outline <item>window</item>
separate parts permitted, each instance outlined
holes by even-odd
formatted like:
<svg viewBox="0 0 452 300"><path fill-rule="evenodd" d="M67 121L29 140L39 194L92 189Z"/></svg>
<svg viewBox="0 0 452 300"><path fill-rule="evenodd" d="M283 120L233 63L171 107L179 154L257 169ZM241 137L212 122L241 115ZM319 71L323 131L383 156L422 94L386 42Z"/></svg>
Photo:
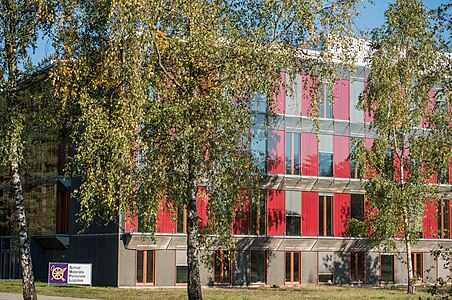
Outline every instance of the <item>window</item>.
<svg viewBox="0 0 452 300"><path fill-rule="evenodd" d="M285 208L286 214L285 212L286 218L286 235L291 236L301 236L301 192L295 191L285 191Z"/></svg>
<svg viewBox="0 0 452 300"><path fill-rule="evenodd" d="M300 151L301 147L300 138L300 133L286 132L286 174L293 175L300 175L301 168L300 167L300 157L301 159Z"/></svg>
<svg viewBox="0 0 452 300"><path fill-rule="evenodd" d="M266 169L266 159L267 137L267 132L265 128L265 116L257 114L253 115L253 122L251 132L252 130L251 151L254 163L257 169L261 173L265 173Z"/></svg>
<svg viewBox="0 0 452 300"><path fill-rule="evenodd" d="M387 283L393 283L394 281L394 255L382 255L380 256L381 268L380 281Z"/></svg>
<svg viewBox="0 0 452 300"><path fill-rule="evenodd" d="M176 284L186 284L188 281L188 270L187 259L187 255L185 251L180 251L176 250Z"/></svg>
<svg viewBox="0 0 452 300"><path fill-rule="evenodd" d="M437 220L438 224L437 225L439 238L449 238L450 226L450 203L448 199L443 199L438 201L438 207L437 209L438 213Z"/></svg>
<svg viewBox="0 0 452 300"><path fill-rule="evenodd" d="M412 253L411 255L413 271L413 276L414 276L416 281L422 281L423 279L423 254L421 253Z"/></svg>
<svg viewBox="0 0 452 300"><path fill-rule="evenodd" d="M267 256L266 251L251 251L250 255L251 257L250 261L251 261L250 267L251 273L251 284L265 284L266 282Z"/></svg>
<svg viewBox="0 0 452 300"><path fill-rule="evenodd" d="M362 194L351 194L351 201L350 214L350 218L356 219L362 221L364 220L364 195Z"/></svg>
<svg viewBox="0 0 452 300"><path fill-rule="evenodd" d="M363 123L364 121L364 113L363 111L356 108L359 101L359 98L361 94L364 90L364 81L353 79L354 80L350 80L350 121L352 122L356 122Z"/></svg>
<svg viewBox="0 0 452 300"><path fill-rule="evenodd" d="M58 190L57 193L57 201L56 232L58 234L66 234L68 233L69 225L69 214L70 206L69 208L70 199L70 195L69 191L62 191Z"/></svg>
<svg viewBox="0 0 452 300"><path fill-rule="evenodd" d="M321 91L321 96L319 104L319 117L322 118L333 118L332 114L333 108L332 110L330 95L330 87L329 87L325 84L320 87Z"/></svg>
<svg viewBox="0 0 452 300"><path fill-rule="evenodd" d="M318 277L318 282L320 283L324 283L333 284L334 282L334 269L333 254L329 252L319 252L318 255L318 268L319 272Z"/></svg>
<svg viewBox="0 0 452 300"><path fill-rule="evenodd" d="M333 135L319 135L319 172L319 177L333 177Z"/></svg>
<svg viewBox="0 0 452 300"><path fill-rule="evenodd" d="M300 74L293 75L286 74L286 85L291 88L286 92L285 103L286 101L286 108L285 113L288 115L297 116L301 115L301 98L302 82Z"/></svg>
<svg viewBox="0 0 452 300"><path fill-rule="evenodd" d="M227 285L231 284L231 253L228 251L224 251L220 250L222 251L217 251L215 252L214 261L214 283L217 284L227 284Z"/></svg>
<svg viewBox="0 0 452 300"><path fill-rule="evenodd" d="M285 265L285 282L288 283L292 284L296 284L300 283L301 275L300 277L301 263L301 253L299 252L286 252L285 256L285 260L286 264Z"/></svg>
<svg viewBox="0 0 452 300"><path fill-rule="evenodd" d="M264 113L266 112L266 99L265 95L261 93L257 93L252 100L252 104L251 108L253 112Z"/></svg>
<svg viewBox="0 0 452 300"><path fill-rule="evenodd" d="M442 184L448 184L449 182L449 166L445 166L445 167L438 170L436 174L437 174L437 183Z"/></svg>
<svg viewBox="0 0 452 300"><path fill-rule="evenodd" d="M136 254L136 284L154 284L154 250L148 250L146 251L137 251Z"/></svg>
<svg viewBox="0 0 452 300"><path fill-rule="evenodd" d="M333 204L333 196L329 196L319 195L319 236L332 236L333 234L333 216L332 212Z"/></svg>
<svg viewBox="0 0 452 300"><path fill-rule="evenodd" d="M351 254L350 267L351 269L350 274L351 278L351 282L364 282L365 280L364 272L365 268L365 257L364 252L352 252Z"/></svg>
<svg viewBox="0 0 452 300"><path fill-rule="evenodd" d="M250 206L250 234L259 235L266 235L266 191L262 190L264 191L259 191L258 195L258 199L251 201Z"/></svg>
<svg viewBox="0 0 452 300"><path fill-rule="evenodd" d="M361 169L361 168L357 166L356 162L352 159L350 159L350 178L357 179L360 177ZM350 154L351 156L355 153L356 145L359 142L363 142L362 139L356 138L352 138L350 142Z"/></svg>
<svg viewBox="0 0 452 300"><path fill-rule="evenodd" d="M181 205L177 210L177 223L176 232L179 233L186 233L187 225L187 212L186 207Z"/></svg>

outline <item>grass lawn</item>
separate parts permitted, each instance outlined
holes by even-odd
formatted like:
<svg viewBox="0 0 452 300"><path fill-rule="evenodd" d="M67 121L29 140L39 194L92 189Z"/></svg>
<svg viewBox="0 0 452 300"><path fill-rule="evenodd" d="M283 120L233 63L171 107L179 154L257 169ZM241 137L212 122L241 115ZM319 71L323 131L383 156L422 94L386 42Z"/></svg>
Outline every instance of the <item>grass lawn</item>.
<svg viewBox="0 0 452 300"><path fill-rule="evenodd" d="M430 295L424 292L418 292L413 295L407 295L404 288L391 289L389 288L365 287L330 287L308 286L300 286L302 287L284 288L203 288L203 295L205 299L215 299L219 300L238 299L247 300L256 299L356 299L418 299L421 297L425 299ZM75 297L79 297L97 299L119 299L123 300L134 299L186 299L186 288L148 288L148 289L100 287L62 286L47 286L47 283L36 283L36 284L38 295L45 295ZM21 293L21 281L17 280L0 280L0 292Z"/></svg>

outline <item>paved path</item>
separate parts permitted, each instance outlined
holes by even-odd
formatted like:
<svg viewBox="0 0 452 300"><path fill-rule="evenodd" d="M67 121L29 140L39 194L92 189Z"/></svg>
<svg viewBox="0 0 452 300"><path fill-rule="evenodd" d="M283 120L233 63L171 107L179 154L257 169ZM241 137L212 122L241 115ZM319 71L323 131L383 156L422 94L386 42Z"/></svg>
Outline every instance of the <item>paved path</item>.
<svg viewBox="0 0 452 300"><path fill-rule="evenodd" d="M93 299L79 298L74 298L62 297L50 296L38 295L38 300L91 300ZM16 294L4 293L0 293L0 300L21 300L23 299L22 294Z"/></svg>

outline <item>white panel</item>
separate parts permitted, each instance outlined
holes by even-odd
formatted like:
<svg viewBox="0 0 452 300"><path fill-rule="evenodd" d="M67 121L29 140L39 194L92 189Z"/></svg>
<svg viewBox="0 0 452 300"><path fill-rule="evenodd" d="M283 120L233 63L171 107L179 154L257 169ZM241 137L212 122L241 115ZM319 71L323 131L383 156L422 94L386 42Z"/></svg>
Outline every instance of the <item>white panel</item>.
<svg viewBox="0 0 452 300"><path fill-rule="evenodd" d="M331 252L319 252L318 254L319 262L318 260L319 270L319 274L332 274L334 269L333 268L333 253Z"/></svg>
<svg viewBox="0 0 452 300"><path fill-rule="evenodd" d="M319 134L319 152L333 152L333 135L325 135L321 134L320 136Z"/></svg>
<svg viewBox="0 0 452 300"><path fill-rule="evenodd" d="M187 266L187 255L186 251L182 251L176 250L176 266Z"/></svg>
<svg viewBox="0 0 452 300"><path fill-rule="evenodd" d="M301 215L301 192L297 191L286 191L285 193L286 207L286 211L290 212L290 215Z"/></svg>
<svg viewBox="0 0 452 300"><path fill-rule="evenodd" d="M358 110L356 107L358 103L360 94L363 92L364 88L364 83L363 81L355 80L351 80L350 83L350 118L351 122L358 122L363 123L364 121L364 113L362 110Z"/></svg>
<svg viewBox="0 0 452 300"><path fill-rule="evenodd" d="M301 89L302 85L301 80L301 76L297 73L295 77L287 75L286 78L286 83L288 87L291 87L291 90L287 90L286 93L286 114L289 115L301 115Z"/></svg>

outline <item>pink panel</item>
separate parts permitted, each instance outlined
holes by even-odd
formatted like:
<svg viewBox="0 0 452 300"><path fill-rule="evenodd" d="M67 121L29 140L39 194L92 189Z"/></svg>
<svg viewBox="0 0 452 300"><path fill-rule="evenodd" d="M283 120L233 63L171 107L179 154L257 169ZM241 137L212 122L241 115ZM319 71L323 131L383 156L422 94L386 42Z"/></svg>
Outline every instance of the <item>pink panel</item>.
<svg viewBox="0 0 452 300"><path fill-rule="evenodd" d="M372 122L373 120L373 115L370 115L366 110L364 113L364 120L366 124L368 124ZM367 89L367 82L364 82L364 97L366 97Z"/></svg>
<svg viewBox="0 0 452 300"><path fill-rule="evenodd" d="M273 111L278 114L285 114L285 97L286 93L285 89L281 83L278 95L276 95L274 99L275 101L275 103L273 107ZM286 76L284 72L280 72L281 78L282 81L285 82L285 78Z"/></svg>
<svg viewBox="0 0 452 300"><path fill-rule="evenodd" d="M426 200L426 205L424 213L423 224L423 237L426 238L436 238L437 236L437 221L436 217L437 213L437 202L436 200L432 203Z"/></svg>
<svg viewBox="0 0 452 300"><path fill-rule="evenodd" d="M350 194L334 193L334 218L333 216L334 223L334 236L346 236L346 223L350 217Z"/></svg>
<svg viewBox="0 0 452 300"><path fill-rule="evenodd" d="M307 176L318 176L318 143L316 135L307 133L302 133L302 139L301 143L302 147L302 175Z"/></svg>
<svg viewBox="0 0 452 300"><path fill-rule="evenodd" d="M280 130L269 130L268 137L267 154L268 152L268 160L267 164L268 174L285 174L285 136L284 131Z"/></svg>
<svg viewBox="0 0 452 300"><path fill-rule="evenodd" d="M318 236L318 225L319 221L318 216L319 211L318 204L319 200L317 192L302 192L302 236Z"/></svg>
<svg viewBox="0 0 452 300"><path fill-rule="evenodd" d="M309 113L311 100L313 95L310 94L312 93L310 90L311 88L317 80L316 78L314 79L310 76L305 75L301 77L301 84L302 94L301 92L302 98L302 115L307 117Z"/></svg>
<svg viewBox="0 0 452 300"><path fill-rule="evenodd" d="M334 94L335 96L333 108L333 113L334 119L349 120L350 118L349 100L350 94L349 80L339 80L334 87Z"/></svg>
<svg viewBox="0 0 452 300"><path fill-rule="evenodd" d="M270 236L280 236L284 235L285 231L285 192L282 190L268 190L267 206L267 210L268 214L267 217L267 224L268 228L267 233Z"/></svg>
<svg viewBox="0 0 452 300"><path fill-rule="evenodd" d="M126 215L126 232L130 233L134 232L138 232L138 218L137 214L129 212L127 212Z"/></svg>
<svg viewBox="0 0 452 300"><path fill-rule="evenodd" d="M171 215L171 214L166 206L166 199L162 199L161 205L158 212L158 221L157 232L160 233L175 233L176 231L176 222L172 220Z"/></svg>
<svg viewBox="0 0 452 300"><path fill-rule="evenodd" d="M333 167L334 177L345 178L349 178L350 172L350 163L347 159L350 153L350 138L345 136L334 136L333 141L333 160L334 164Z"/></svg>
<svg viewBox="0 0 452 300"><path fill-rule="evenodd" d="M207 213L208 195L206 191L205 187L199 187L197 195L197 201L198 219L198 223L200 230L203 230L207 224Z"/></svg>

